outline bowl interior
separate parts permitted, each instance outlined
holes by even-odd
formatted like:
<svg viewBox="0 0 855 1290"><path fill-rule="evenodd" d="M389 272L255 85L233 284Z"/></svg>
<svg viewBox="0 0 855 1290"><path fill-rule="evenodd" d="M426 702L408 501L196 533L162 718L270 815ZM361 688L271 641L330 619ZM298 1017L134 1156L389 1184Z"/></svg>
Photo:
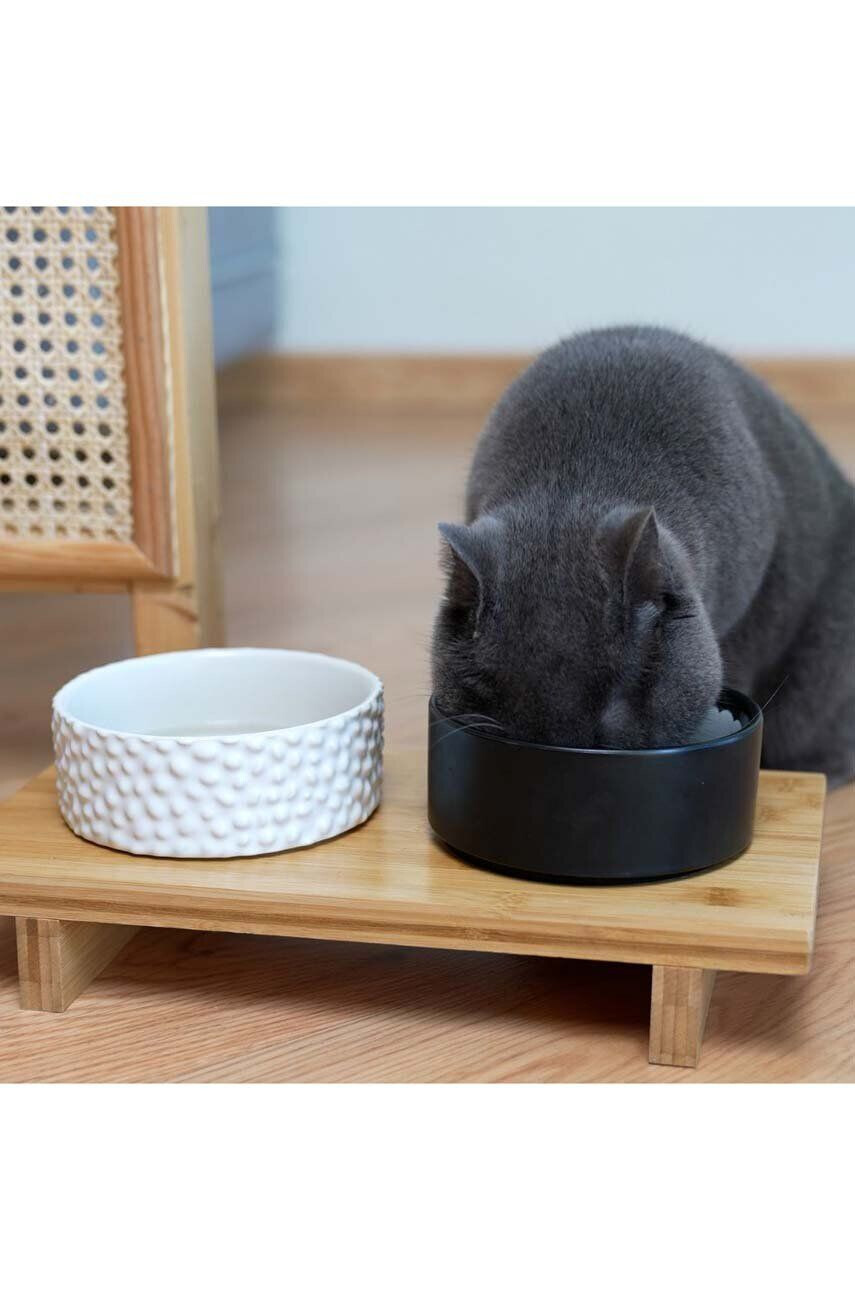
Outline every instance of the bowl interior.
<svg viewBox="0 0 855 1290"><path fill-rule="evenodd" d="M717 704L708 711L684 746L713 742L721 738L738 733L748 727L756 717L756 706L738 691L726 690L720 696Z"/></svg>
<svg viewBox="0 0 855 1290"><path fill-rule="evenodd" d="M68 683L55 697L56 708L64 715L101 729L119 733L181 737L249 734L310 724L350 711L380 691L378 678L359 665L328 656L283 650L229 649L189 651L130 659L87 672Z"/></svg>

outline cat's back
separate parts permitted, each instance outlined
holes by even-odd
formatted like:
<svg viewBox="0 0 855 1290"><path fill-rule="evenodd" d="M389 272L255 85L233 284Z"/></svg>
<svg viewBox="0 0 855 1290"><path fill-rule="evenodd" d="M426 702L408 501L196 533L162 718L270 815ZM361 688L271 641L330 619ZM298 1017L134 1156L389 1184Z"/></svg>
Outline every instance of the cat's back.
<svg viewBox="0 0 855 1290"><path fill-rule="evenodd" d="M700 461L705 464L706 482L738 487L739 475L762 479L764 462L749 425L736 369L715 350L665 328L628 326L589 331L564 340L544 352L513 382L495 407L480 438L473 463L468 498L470 516L534 489L584 490L588 497L649 495L655 499L668 480L695 491Z"/></svg>

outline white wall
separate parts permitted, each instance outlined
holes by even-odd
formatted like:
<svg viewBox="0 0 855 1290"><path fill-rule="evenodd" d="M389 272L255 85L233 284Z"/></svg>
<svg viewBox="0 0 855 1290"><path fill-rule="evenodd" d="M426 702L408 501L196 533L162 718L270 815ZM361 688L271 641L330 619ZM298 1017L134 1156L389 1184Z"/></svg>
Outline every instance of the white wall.
<svg viewBox="0 0 855 1290"><path fill-rule="evenodd" d="M659 322L681 328L742 354L855 354L855 209L846 208L282 208L279 228L281 255L276 345L293 350L532 351L580 327L627 321Z"/></svg>

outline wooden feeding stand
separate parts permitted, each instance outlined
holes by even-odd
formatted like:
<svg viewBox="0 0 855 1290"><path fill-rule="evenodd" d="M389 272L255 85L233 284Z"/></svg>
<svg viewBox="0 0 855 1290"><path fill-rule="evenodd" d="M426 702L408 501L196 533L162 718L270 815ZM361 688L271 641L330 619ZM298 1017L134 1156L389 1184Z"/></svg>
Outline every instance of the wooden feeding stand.
<svg viewBox="0 0 855 1290"><path fill-rule="evenodd" d="M812 960L825 781L817 774L761 772L755 839L743 856L716 869L684 878L629 886L569 886L521 880L473 866L456 857L431 836L425 816L425 760L418 752L388 755L383 806L364 826L321 845L272 855L231 860L166 860L125 855L80 840L63 824L56 804L53 770L46 771L0 807L0 912L17 918L21 1004L26 1008L63 1011L142 925L652 964L653 969L649 1059L653 1062L682 1066L697 1065L716 970L792 975L808 972Z"/></svg>

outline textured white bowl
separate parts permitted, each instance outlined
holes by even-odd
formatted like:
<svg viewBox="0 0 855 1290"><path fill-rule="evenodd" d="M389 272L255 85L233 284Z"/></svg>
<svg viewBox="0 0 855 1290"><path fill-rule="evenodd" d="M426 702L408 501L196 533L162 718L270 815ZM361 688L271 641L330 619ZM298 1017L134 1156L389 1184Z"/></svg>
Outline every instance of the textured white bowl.
<svg viewBox="0 0 855 1290"><path fill-rule="evenodd" d="M174 857L230 857L252 855L311 844L334 836L365 821L377 807L382 790L383 688L378 678L357 664L317 654L269 649L195 650L133 658L80 674L54 696L52 722L60 811L73 832L95 843L138 854Z"/></svg>

